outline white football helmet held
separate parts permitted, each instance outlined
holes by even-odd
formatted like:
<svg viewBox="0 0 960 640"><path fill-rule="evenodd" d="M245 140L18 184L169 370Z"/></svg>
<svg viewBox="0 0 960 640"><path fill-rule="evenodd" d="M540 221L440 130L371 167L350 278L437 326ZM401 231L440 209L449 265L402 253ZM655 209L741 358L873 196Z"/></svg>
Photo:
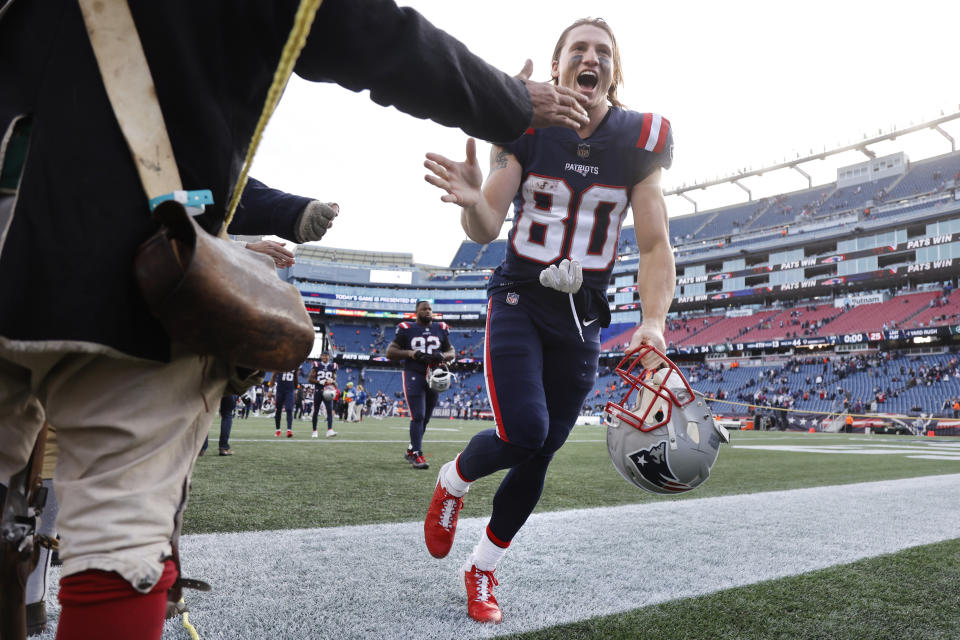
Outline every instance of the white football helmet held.
<svg viewBox="0 0 960 640"><path fill-rule="evenodd" d="M670 495L690 491L706 481L717 458L720 444L729 442L729 432L717 424L703 394L693 390L676 365L652 346L646 345L625 356L614 371L628 384L627 393L619 403L611 401L606 404L607 446L612 463L623 477L640 488L653 493ZM654 355L663 363L648 369L640 361L644 359L650 360Z"/></svg>
<svg viewBox="0 0 960 640"><path fill-rule="evenodd" d="M428 378L428 385L430 389L436 392L443 392L449 389L456 376L443 366L437 366L430 371Z"/></svg>
<svg viewBox="0 0 960 640"><path fill-rule="evenodd" d="M335 399L337 391L336 387L332 385L325 385L322 391L322 396L323 400L327 401L331 401Z"/></svg>

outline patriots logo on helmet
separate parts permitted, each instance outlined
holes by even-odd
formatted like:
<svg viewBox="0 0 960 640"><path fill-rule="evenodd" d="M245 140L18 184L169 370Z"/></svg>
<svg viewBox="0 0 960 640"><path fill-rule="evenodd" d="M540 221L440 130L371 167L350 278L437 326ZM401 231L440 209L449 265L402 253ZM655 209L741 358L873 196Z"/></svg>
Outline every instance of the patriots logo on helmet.
<svg viewBox="0 0 960 640"><path fill-rule="evenodd" d="M667 458L666 442L662 441L649 449L642 449L629 454L628 457L632 462L641 476L649 482L654 485L670 491L682 492L690 490L694 487L679 481L670 468Z"/></svg>

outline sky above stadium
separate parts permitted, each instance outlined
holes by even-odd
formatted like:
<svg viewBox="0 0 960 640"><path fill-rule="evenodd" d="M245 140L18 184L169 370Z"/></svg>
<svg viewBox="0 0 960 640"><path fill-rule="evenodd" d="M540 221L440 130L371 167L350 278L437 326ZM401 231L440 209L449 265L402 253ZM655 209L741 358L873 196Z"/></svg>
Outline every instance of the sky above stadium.
<svg viewBox="0 0 960 640"><path fill-rule="evenodd" d="M922 0L910 2L863 1L784 3L763 1L700 2L677 0L656 3L615 0L486 0L482 3L444 0L401 0L465 43L475 53L513 76L529 57L534 63L533 80L548 80L552 50L560 32L576 18L602 16L613 28L620 46L625 83L619 97L630 109L660 113L671 120L675 137L675 162L664 176L664 189L697 183L851 143L960 110L960 88L955 43L960 27L960 3ZM262 143L251 174L275 188L340 204L341 214L321 244L337 248L410 252L419 264L448 265L465 237L459 223L459 207L439 202L441 192L424 182L423 156L428 150L463 159L465 134L373 104L366 92L356 94L334 85L308 83L295 77L290 83ZM948 141L929 130L872 147L878 155L904 150L913 160L950 152ZM783 171L744 181L755 198L807 188L806 180L794 171ZM802 166L817 185L835 181L835 168L865 160L863 154L853 152ZM734 185L689 193L702 210L745 201L747 194ZM667 199L671 217L693 212L693 205L676 196ZM486 175L489 146L482 142L477 149ZM960 142L960 121L943 127Z"/></svg>

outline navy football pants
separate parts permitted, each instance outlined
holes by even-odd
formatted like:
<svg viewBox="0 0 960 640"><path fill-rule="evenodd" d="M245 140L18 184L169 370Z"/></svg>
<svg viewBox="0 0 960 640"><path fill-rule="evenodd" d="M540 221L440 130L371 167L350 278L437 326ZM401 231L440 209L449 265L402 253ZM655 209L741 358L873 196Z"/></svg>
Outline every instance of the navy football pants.
<svg viewBox="0 0 960 640"><path fill-rule="evenodd" d="M322 393L323 392L315 392L314 398L312 416L312 422L313 430L317 431L318 417L321 401L326 410L327 430L332 429L333 415L333 401L324 399Z"/></svg>
<svg viewBox="0 0 960 640"><path fill-rule="evenodd" d="M277 389L275 399L276 406L275 419L276 429L280 431L281 417L281 412L285 409L287 413L286 419L287 423L287 429L292 431L294 404L294 391L292 388L288 390Z"/></svg>
<svg viewBox="0 0 960 640"><path fill-rule="evenodd" d="M410 444L414 451L422 451L422 442L426 427L430 420L439 394L429 388L424 375L403 371L402 375L405 399L411 416L409 431L410 435Z"/></svg>
<svg viewBox="0 0 960 640"><path fill-rule="evenodd" d="M473 481L502 469L510 468L495 495L488 531L500 542L508 543L520 529L539 501L548 465L554 454L564 443L573 427L586 397L595 384L599 350L600 323L592 322L584 328L581 317L575 319L568 295L536 286L521 288L514 304L508 304L508 292L502 291L491 294L488 304L485 346L484 373L497 427L476 434L459 457L458 470L463 479ZM575 322L580 323L582 339Z"/></svg>

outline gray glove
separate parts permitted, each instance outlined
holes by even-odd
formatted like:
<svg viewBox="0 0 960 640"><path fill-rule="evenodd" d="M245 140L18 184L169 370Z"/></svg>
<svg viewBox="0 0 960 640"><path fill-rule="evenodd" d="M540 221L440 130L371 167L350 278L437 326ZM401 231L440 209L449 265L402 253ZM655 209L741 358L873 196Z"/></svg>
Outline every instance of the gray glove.
<svg viewBox="0 0 960 640"><path fill-rule="evenodd" d="M539 279L540 283L544 286L566 293L575 293L580 289L583 280L582 271L582 267L578 261L572 261L565 259L558 265L551 265L540 272Z"/></svg>
<svg viewBox="0 0 960 640"><path fill-rule="evenodd" d="M317 201L311 201L304 209L297 220L295 227L295 236L294 240L298 243L320 240L331 225L333 220L339 214L339 206L335 203L324 203Z"/></svg>

